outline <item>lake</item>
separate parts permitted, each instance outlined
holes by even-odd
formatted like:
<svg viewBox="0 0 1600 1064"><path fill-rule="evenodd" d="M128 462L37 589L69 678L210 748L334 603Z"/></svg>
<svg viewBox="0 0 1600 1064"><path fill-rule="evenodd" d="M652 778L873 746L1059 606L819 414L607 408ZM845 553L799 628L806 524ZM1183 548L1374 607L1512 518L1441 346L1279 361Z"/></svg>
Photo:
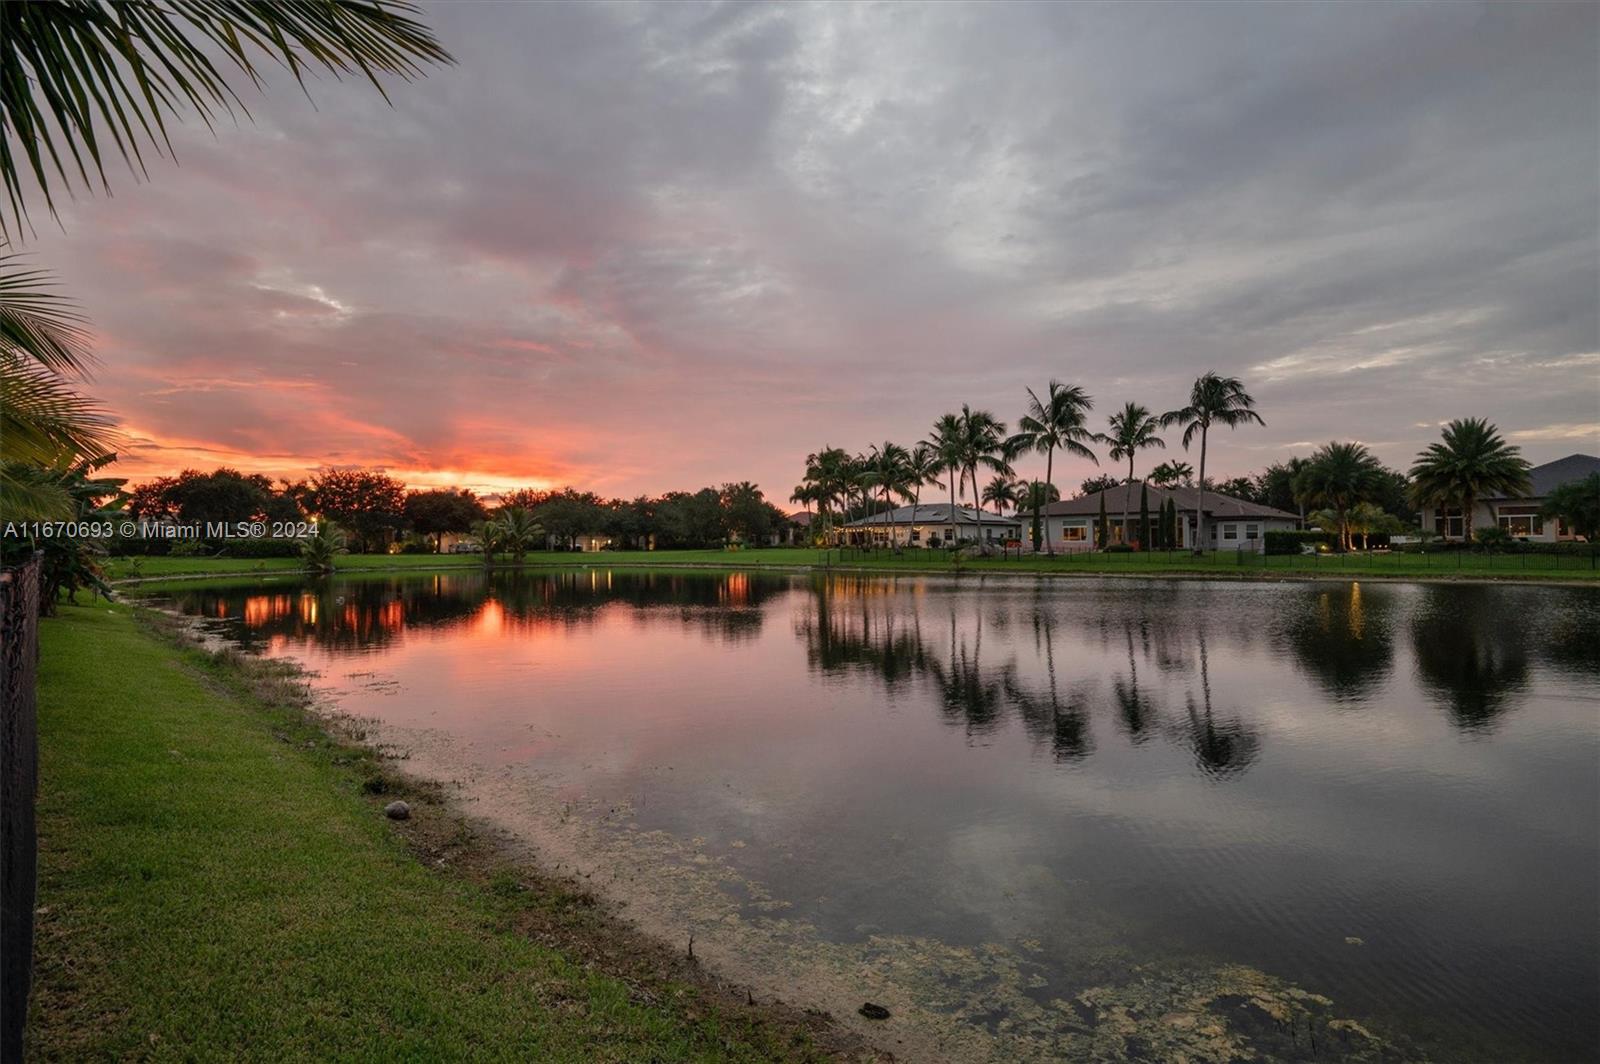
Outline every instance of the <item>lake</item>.
<svg viewBox="0 0 1600 1064"><path fill-rule="evenodd" d="M1247 1048L1278 1059L1592 1060L1600 1034L1600 589L1368 583L1246 583L588 570L272 580L180 590L167 603L244 648L302 662L343 709L410 754L412 767L454 781L473 810L519 834L541 858L587 878L651 931L696 942L696 954L760 990L848 1016L868 998L891 1006L890 1029L913 1057L1224 1059Z"/></svg>

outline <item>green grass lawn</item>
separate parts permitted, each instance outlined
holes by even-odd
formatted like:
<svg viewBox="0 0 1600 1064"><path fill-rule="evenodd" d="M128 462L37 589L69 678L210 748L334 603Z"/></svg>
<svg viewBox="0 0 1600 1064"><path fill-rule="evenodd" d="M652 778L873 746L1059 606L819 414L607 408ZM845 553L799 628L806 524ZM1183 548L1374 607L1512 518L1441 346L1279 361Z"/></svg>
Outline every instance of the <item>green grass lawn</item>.
<svg viewBox="0 0 1600 1064"><path fill-rule="evenodd" d="M724 1007L679 982L658 982L640 989L538 942L525 930L528 914L561 907L571 898L502 878L490 882L425 866L381 813L381 799L362 793L367 754L331 739L296 710L265 699L241 678L243 666L169 643L124 607L67 607L42 625L39 926L29 1035L33 1059L500 1060L602 1061L799 1059L815 1055L808 1040L760 1018L760 1010ZM445 812L424 804L407 829Z"/></svg>
<svg viewBox="0 0 1600 1064"><path fill-rule="evenodd" d="M1199 556L1180 552L1062 554L1053 558L1043 555L962 561L960 571L1154 576L1165 574L1234 577L1315 576L1388 576L1406 578L1459 578L1600 580L1600 571L1591 555L1570 553L1561 555L1521 553L1485 554L1459 552L1265 556L1222 551ZM804 548L772 548L752 550L676 550L591 553L587 554L536 552L526 555L525 566L603 565L621 567L692 565L726 568L818 566L953 573L957 568L943 553L912 550L896 556L886 551L826 551ZM299 559L155 558L113 559L109 567L113 579L235 573L266 573L299 569ZM481 561L471 555L352 555L339 559L341 571L481 566Z"/></svg>

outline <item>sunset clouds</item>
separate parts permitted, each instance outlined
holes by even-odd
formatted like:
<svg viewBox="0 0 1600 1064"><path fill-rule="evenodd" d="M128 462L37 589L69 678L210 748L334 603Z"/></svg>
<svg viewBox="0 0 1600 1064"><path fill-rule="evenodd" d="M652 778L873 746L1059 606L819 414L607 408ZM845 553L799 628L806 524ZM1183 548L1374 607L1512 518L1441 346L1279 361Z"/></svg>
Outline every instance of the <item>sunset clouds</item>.
<svg viewBox="0 0 1600 1064"><path fill-rule="evenodd" d="M1596 448L1600 78L1596 9L1585 5L653 6L449 4L425 13L460 65L390 89L393 108L362 84L314 83L315 109L290 83L247 101L255 121L176 135L179 165L156 163L146 186L118 176L115 198L81 199L28 246L77 294L96 325L102 368L93 390L122 415L134 443L123 471L136 475L225 462L277 474L350 464L381 466L417 484L575 484L618 495L750 478L784 500L812 449L922 438L936 415L967 401L1015 421L1024 389L1056 376L1088 387L1104 412L1130 398L1159 409L1179 404L1195 374L1212 368L1246 377L1268 425L1215 440L1211 466L1226 474L1257 469L1297 443L1355 436L1400 465L1450 416L1489 416L1536 461Z"/></svg>

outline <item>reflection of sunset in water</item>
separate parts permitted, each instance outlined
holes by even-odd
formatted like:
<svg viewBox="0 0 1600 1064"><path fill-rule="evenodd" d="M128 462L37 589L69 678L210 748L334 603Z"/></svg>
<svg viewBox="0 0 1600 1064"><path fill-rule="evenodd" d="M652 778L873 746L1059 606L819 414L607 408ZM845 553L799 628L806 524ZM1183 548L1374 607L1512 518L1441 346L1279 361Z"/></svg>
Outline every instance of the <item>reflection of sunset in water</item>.
<svg viewBox="0 0 1600 1064"><path fill-rule="evenodd" d="M961 944L1025 939L1051 995L1073 999L1087 921L1134 959L1176 950L1260 967L1403 1030L1421 1014L1476 1044L1506 1037L1510 1057L1555 1059L1599 1031L1582 1006L1600 995L1592 905L1600 867L1600 739L1593 710L1600 597L1585 589L1334 583L1239 585L1174 582L954 580L820 572L799 576L587 569L336 579L276 589L183 590L177 603L241 645L305 662L348 711L408 734L447 735L484 774L536 781L561 803L582 798L626 814L631 825L718 848L822 934L856 942L870 928ZM1460 1042L1440 1042L1435 1057L1458 1060ZM1358 966L1345 939L1365 938Z"/></svg>

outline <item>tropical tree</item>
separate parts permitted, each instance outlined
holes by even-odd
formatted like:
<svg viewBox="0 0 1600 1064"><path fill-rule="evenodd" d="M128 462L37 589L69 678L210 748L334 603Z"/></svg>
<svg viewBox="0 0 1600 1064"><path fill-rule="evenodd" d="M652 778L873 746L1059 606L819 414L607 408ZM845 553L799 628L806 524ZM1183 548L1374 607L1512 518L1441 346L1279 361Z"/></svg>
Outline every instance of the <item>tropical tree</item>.
<svg viewBox="0 0 1600 1064"><path fill-rule="evenodd" d="M880 491L889 519L889 545L893 550L897 545L897 527L893 519L893 497L903 497L908 494L910 453L901 445L886 441L881 445L873 445L865 463L865 480L869 487Z"/></svg>
<svg viewBox="0 0 1600 1064"><path fill-rule="evenodd" d="M1194 470L1189 463L1180 460L1160 463L1153 468L1149 475L1149 481L1159 487L1168 488L1187 484L1192 481Z"/></svg>
<svg viewBox="0 0 1600 1064"><path fill-rule="evenodd" d="M1442 439L1420 452L1410 470L1413 497L1420 506L1460 506L1463 517L1463 536L1470 543L1473 537L1473 512L1477 499L1489 495L1517 496L1529 493L1528 463L1521 457L1519 448L1504 442L1495 426L1481 417L1453 420L1443 430Z"/></svg>
<svg viewBox="0 0 1600 1064"><path fill-rule="evenodd" d="M52 467L20 466L14 472L27 489L67 499L69 507L62 524L49 531L25 525L19 533L8 528L6 537L0 538L0 560L9 565L25 561L37 553L41 555L39 612L53 615L59 595L64 592L71 603L77 591L88 588L111 597L111 589L105 581L101 563L107 552L103 540L78 529L119 513L127 497L123 491L124 479L98 476L99 471L116 460L112 453Z"/></svg>
<svg viewBox="0 0 1600 1064"><path fill-rule="evenodd" d="M0 166L15 228L28 230L26 195L35 188L54 215L57 183L70 191L76 181L110 190L103 163L114 149L137 175L145 176L144 151L172 155L166 121L194 112L207 124L244 106L216 61L223 59L254 85L262 87L268 63L288 69L304 89L306 74L320 69L336 77L358 73L381 91L378 74L420 77L423 63L453 63L408 3L373 0L310 0L296 4L197 0L123 0L117 3L6 3L0 10L0 121L7 133L0 143ZM9 235L12 228L0 214L0 232ZM13 136L21 152L13 155Z"/></svg>
<svg viewBox="0 0 1600 1064"><path fill-rule="evenodd" d="M1591 473L1585 478L1560 485L1548 494L1542 511L1546 517L1557 518L1564 522L1570 531L1585 538L1592 543L1600 536L1600 473Z"/></svg>
<svg viewBox="0 0 1600 1064"><path fill-rule="evenodd" d="M1105 434L1103 441L1110 444L1109 456L1114 460L1127 459L1129 472L1124 492L1124 507L1122 519L1123 535L1127 538L1135 457L1140 450L1156 447L1164 448L1165 444L1158 434L1162 422L1140 403L1128 402L1123 408L1109 418L1109 432Z"/></svg>
<svg viewBox="0 0 1600 1064"><path fill-rule="evenodd" d="M1023 491L1022 485L1007 475L997 474L983 488L981 502L995 506L996 514L1003 514L1007 507L1018 508Z"/></svg>
<svg viewBox="0 0 1600 1064"><path fill-rule="evenodd" d="M916 526L920 499L920 490L924 485L938 483L941 467L934 449L927 442L920 442L911 448L906 466L906 488L910 495L912 506L911 524Z"/></svg>
<svg viewBox="0 0 1600 1064"><path fill-rule="evenodd" d="M497 518L484 518L473 523L470 530L473 538L478 542L485 568L492 567L496 553L502 549L503 536L501 524Z"/></svg>
<svg viewBox="0 0 1600 1064"><path fill-rule="evenodd" d="M73 304L55 292L48 272L23 266L17 255L0 255L0 442L0 512L17 521L69 520L77 505L59 477L34 475L39 470L64 469L111 453L116 440L111 421L97 404L74 391L73 382L85 379L92 363L84 319Z"/></svg>
<svg viewBox="0 0 1600 1064"><path fill-rule="evenodd" d="M501 549L512 554L515 562L521 565L528 550L544 539L546 531L531 511L520 507L506 507L494 519Z"/></svg>
<svg viewBox="0 0 1600 1064"><path fill-rule="evenodd" d="M1197 541L1194 548L1196 553L1202 552L1206 543L1205 532L1204 503L1206 482L1205 475L1209 430L1214 424L1234 428L1247 423L1265 424L1254 408L1254 399L1246 392L1239 378L1223 377L1209 370L1194 381L1189 402L1185 407L1170 411L1161 417L1163 427L1183 426L1182 446L1187 450L1197 434L1200 440L1199 467L1199 494L1196 510Z"/></svg>
<svg viewBox="0 0 1600 1064"><path fill-rule="evenodd" d="M1065 385L1052 379L1043 400L1030 387L1028 408L1018 425L1018 432L1007 442L1015 454L1030 450L1046 454L1047 462L1045 482L1053 485L1053 454L1058 449L1086 458L1098 465L1098 458L1087 445L1101 438L1086 427L1086 418L1093 405L1092 397L1081 387ZM1046 551L1053 555L1053 543L1046 538Z"/></svg>
<svg viewBox="0 0 1600 1064"><path fill-rule="evenodd" d="M337 556L348 553L346 535L335 522L325 520L319 523L315 535L301 539L299 545L302 558L309 569L319 573L330 573L335 571Z"/></svg>
<svg viewBox="0 0 1600 1064"><path fill-rule="evenodd" d="M1000 421L989 411L972 409L964 403L961 416L962 432L962 465L971 484L974 503L981 513L981 501L978 483L978 468L982 466L997 473L1010 475L1013 471L1009 460L1015 452L1008 446L1004 423Z"/></svg>
<svg viewBox="0 0 1600 1064"><path fill-rule="evenodd" d="M311 511L322 517L332 519L354 536L360 551L365 553L378 541L403 525L406 490L402 483L381 472L358 470L330 470L315 477L307 500Z"/></svg>
<svg viewBox="0 0 1600 1064"><path fill-rule="evenodd" d="M957 541L956 510L956 477L963 468L966 454L964 426L961 415L946 413L935 422L933 432L925 443L939 469L945 473L948 479L950 509L949 514L949 542L954 545Z"/></svg>
<svg viewBox="0 0 1600 1064"><path fill-rule="evenodd" d="M1351 540L1348 513L1357 504L1367 501L1377 486L1381 467L1376 459L1365 446L1358 443L1330 442L1317 451L1296 478L1300 497L1306 504L1327 507L1333 511L1341 550L1350 550Z"/></svg>
<svg viewBox="0 0 1600 1064"><path fill-rule="evenodd" d="M1140 513L1139 528L1139 544L1141 550L1151 550L1152 542L1151 533L1152 529L1149 509L1148 484L1141 483Z"/></svg>

